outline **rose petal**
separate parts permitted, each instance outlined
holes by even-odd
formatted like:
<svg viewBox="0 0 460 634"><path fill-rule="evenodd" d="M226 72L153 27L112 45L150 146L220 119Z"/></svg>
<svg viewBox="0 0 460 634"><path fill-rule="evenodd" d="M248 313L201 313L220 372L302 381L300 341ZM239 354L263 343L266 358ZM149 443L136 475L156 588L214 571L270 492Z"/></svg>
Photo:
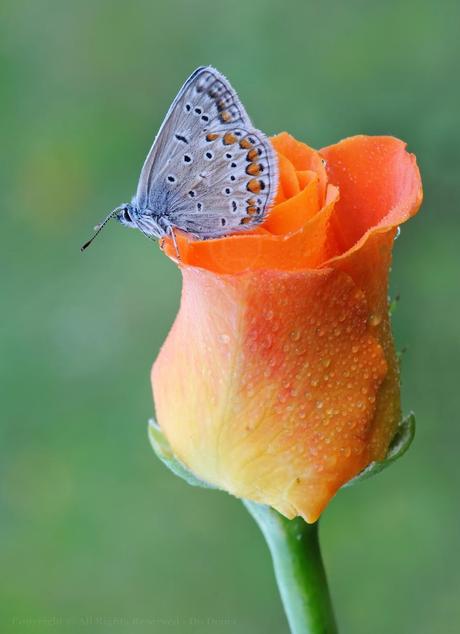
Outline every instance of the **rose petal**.
<svg viewBox="0 0 460 634"><path fill-rule="evenodd" d="M327 248L330 254L337 254L322 265L346 272L364 292L369 306L369 321L384 350L388 368L387 376L378 395L374 423L370 441L370 450L374 460L383 458L401 417L399 390L399 367L394 347L388 309L388 280L393 244L397 226L404 222L417 212L422 200L422 184L415 157L406 151L406 145L401 141L392 137L371 137L359 136L348 139L321 151L328 161L328 171L331 181L339 184L341 196L330 222Z"/></svg>
<svg viewBox="0 0 460 634"><path fill-rule="evenodd" d="M307 145L297 140L286 132L274 136L270 139L273 146L277 151L289 159L292 164L297 171L312 170L318 175L319 182L320 206L323 206L327 182L327 175L324 163L319 152L311 148Z"/></svg>
<svg viewBox="0 0 460 634"><path fill-rule="evenodd" d="M289 234L299 229L311 218L319 211L318 198L318 177L314 175L300 193L275 206L262 226L267 230L273 234Z"/></svg>
<svg viewBox="0 0 460 634"><path fill-rule="evenodd" d="M280 153L277 154L279 180L277 193L275 201L275 205L276 205L297 194L300 190L299 184L296 172L291 162L285 156Z"/></svg>
<svg viewBox="0 0 460 634"><path fill-rule="evenodd" d="M197 476L238 496L273 506L288 517L300 514L309 522L315 521L334 493L369 462L368 439L374 419L375 398L387 370L383 352L369 323L365 297L347 274L332 270L292 272L272 271L251 271L237 275L220 275L201 269L185 267L181 306L177 318L154 366L152 376L158 420L175 453Z"/></svg>
<svg viewBox="0 0 460 634"><path fill-rule="evenodd" d="M331 187L330 200L326 206L303 224L301 228L288 235L274 235L261 228L250 233L241 233L214 240L195 240L185 233L177 232L176 236L179 248L181 264L204 268L219 273L236 273L249 270L264 269L295 270L317 267L324 261L328 223L338 198L338 192L336 188ZM164 250L170 258L176 259L175 248L171 240L164 240ZM281 204L295 212L299 203L298 196ZM310 192L299 194L301 204L305 202L301 194L309 198ZM303 213L301 208L298 213Z"/></svg>
<svg viewBox="0 0 460 634"><path fill-rule="evenodd" d="M388 280L395 229L371 233L359 249L353 249L343 256L335 259L328 265L348 274L362 291L366 297L369 311L369 325L380 343L384 352L388 369L386 377L377 396L375 417L369 439L369 453L371 461L383 459L387 452L389 444L395 433L401 419L399 366L392 336L388 302Z"/></svg>
<svg viewBox="0 0 460 634"><path fill-rule="evenodd" d="M393 137L379 137L355 136L321 150L321 155L326 159L329 181L340 189L340 200L334 212L329 231L329 257L337 256L344 253L365 236L368 231L397 226L416 213L422 200L421 180L415 157L407 152L405 143Z"/></svg>

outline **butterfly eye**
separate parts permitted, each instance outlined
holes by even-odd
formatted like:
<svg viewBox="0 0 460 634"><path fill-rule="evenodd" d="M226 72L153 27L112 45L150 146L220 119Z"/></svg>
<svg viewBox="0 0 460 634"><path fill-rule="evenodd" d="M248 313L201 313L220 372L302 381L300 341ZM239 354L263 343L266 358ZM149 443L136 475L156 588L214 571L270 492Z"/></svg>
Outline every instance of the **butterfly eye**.
<svg viewBox="0 0 460 634"><path fill-rule="evenodd" d="M123 212L123 216L125 221L129 223L131 222L131 217L127 208L125 208Z"/></svg>

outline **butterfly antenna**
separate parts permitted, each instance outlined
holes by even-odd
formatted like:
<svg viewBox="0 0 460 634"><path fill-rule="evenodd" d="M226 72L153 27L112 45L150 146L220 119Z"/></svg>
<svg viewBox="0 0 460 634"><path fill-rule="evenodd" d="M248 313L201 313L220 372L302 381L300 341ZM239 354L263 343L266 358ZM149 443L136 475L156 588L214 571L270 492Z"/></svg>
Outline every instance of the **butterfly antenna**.
<svg viewBox="0 0 460 634"><path fill-rule="evenodd" d="M80 247L82 252L87 249L109 220L116 214L124 209L124 206L120 206L111 211L104 220L95 227L95 231L91 238Z"/></svg>

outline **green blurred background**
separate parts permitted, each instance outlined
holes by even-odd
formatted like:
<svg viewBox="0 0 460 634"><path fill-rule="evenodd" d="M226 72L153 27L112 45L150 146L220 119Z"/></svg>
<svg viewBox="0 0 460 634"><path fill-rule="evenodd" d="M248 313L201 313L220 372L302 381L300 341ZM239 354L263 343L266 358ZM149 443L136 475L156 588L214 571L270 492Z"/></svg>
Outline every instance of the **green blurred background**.
<svg viewBox="0 0 460 634"><path fill-rule="evenodd" d="M339 494L323 515L322 543L342 634L458 633L460 625L459 390L460 315L459 276L460 124L458 3L403 1L394 2L214 1L3 0L1 11L1 146L5 157L1 177L1 255L3 278L1 333L2 395L0 506L1 632L146 632L273 634L287 631L266 547L240 502L224 494L192 489L171 475L155 458L147 441L146 422L153 413L148 372L178 308L180 281L176 267L140 234L111 225L84 256L78 250L93 226L114 206L132 196L143 159L174 95L186 76L199 64L213 64L231 79L258 127L270 133L286 129L317 148L356 133L391 134L404 138L419 158L426 194L423 212L406 226L396 244L391 293L402 295L393 323L399 348L407 348L402 365L404 408L418 413L417 439L405 459L377 478Z"/></svg>

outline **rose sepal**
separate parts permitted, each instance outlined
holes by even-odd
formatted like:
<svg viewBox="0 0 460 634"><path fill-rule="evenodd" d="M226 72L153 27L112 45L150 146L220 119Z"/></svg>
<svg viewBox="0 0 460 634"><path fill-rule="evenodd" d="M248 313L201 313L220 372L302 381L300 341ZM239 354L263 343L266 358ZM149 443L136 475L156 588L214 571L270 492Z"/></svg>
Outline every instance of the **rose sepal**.
<svg viewBox="0 0 460 634"><path fill-rule="evenodd" d="M390 443L387 454L383 460L371 462L368 466L348 482L341 487L346 488L352 486L357 483L367 479L379 473L404 455L411 445L415 436L416 422L414 413L412 411L408 416L403 419L399 424L395 435Z"/></svg>
<svg viewBox="0 0 460 634"><path fill-rule="evenodd" d="M150 442L153 449L158 458L177 476L183 479L190 485L204 488L217 489L217 487L200 479L191 472L174 454L169 443L161 430L160 426L156 423L154 419L149 419L148 424L148 433Z"/></svg>

